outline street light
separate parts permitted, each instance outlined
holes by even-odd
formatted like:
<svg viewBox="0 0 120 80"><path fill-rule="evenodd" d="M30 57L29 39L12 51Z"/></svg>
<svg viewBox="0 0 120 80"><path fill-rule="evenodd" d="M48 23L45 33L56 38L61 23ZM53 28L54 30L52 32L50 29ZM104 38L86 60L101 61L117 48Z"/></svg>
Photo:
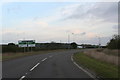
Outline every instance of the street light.
<svg viewBox="0 0 120 80"><path fill-rule="evenodd" d="M70 48L69 43L70 45L70 32L68 31L66 31L68 37L67 42L68 40L68 50Z"/></svg>
<svg viewBox="0 0 120 80"><path fill-rule="evenodd" d="M68 33L68 43L70 43L70 35Z"/></svg>
<svg viewBox="0 0 120 80"><path fill-rule="evenodd" d="M100 49L101 47L101 37L100 36L96 36L98 39L98 45Z"/></svg>
<svg viewBox="0 0 120 80"><path fill-rule="evenodd" d="M73 37L73 42L75 42L74 37L74 33L72 33Z"/></svg>

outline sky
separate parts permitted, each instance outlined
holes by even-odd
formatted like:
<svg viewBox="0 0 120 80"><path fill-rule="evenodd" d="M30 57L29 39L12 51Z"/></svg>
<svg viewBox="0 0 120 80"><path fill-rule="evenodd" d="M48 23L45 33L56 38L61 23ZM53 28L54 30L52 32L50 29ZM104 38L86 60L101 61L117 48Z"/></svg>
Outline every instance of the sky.
<svg viewBox="0 0 120 80"><path fill-rule="evenodd" d="M118 3L116 2L6 2L1 6L2 10L1 9L2 17L2 32L0 32L0 36L2 36L2 42L0 42L0 43L4 44L13 42L14 43L18 43L18 40L31 40L31 39L36 40L36 42L42 43L49 42L53 42L51 41L58 42L67 43L68 41L68 34L70 37L70 42L75 42L79 44L85 44L83 43L90 44L98 44L100 38L100 42L102 45L106 45L109 41L113 35L118 33Z"/></svg>

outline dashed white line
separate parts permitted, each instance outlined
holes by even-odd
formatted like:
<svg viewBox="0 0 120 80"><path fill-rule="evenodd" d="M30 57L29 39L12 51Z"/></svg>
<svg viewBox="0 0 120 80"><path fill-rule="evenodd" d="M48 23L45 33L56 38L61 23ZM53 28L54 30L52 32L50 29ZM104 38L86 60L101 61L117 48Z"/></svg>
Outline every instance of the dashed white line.
<svg viewBox="0 0 120 80"><path fill-rule="evenodd" d="M18 80L21 80L26 77L24 76L23 76Z"/></svg>
<svg viewBox="0 0 120 80"><path fill-rule="evenodd" d="M95 77L96 76L94 76L90 73L78 65L73 59L73 54L71 57L72 62L80 69L90 76L90 77L95 79L96 80Z"/></svg>
<svg viewBox="0 0 120 80"><path fill-rule="evenodd" d="M29 70L31 71L37 67L40 63L38 63L31 69Z"/></svg>
<svg viewBox="0 0 120 80"><path fill-rule="evenodd" d="M53 56L48 56L51 58Z"/></svg>
<svg viewBox="0 0 120 80"><path fill-rule="evenodd" d="M72 57L73 55L71 57L72 62L74 62Z"/></svg>
<svg viewBox="0 0 120 80"><path fill-rule="evenodd" d="M37 63L34 67L30 69L30 71L34 70L40 63ZM27 76L23 76L18 80L21 80L25 78ZM45 58L41 61L44 61L48 58ZM24 73L27 75L29 73ZM51 57L53 56L48 56Z"/></svg>
<svg viewBox="0 0 120 80"><path fill-rule="evenodd" d="M37 63L34 67L29 70L31 71L37 67L40 63ZM41 61L44 61L48 58L45 58Z"/></svg>
<svg viewBox="0 0 120 80"><path fill-rule="evenodd" d="M48 58L45 58L41 61L44 61Z"/></svg>

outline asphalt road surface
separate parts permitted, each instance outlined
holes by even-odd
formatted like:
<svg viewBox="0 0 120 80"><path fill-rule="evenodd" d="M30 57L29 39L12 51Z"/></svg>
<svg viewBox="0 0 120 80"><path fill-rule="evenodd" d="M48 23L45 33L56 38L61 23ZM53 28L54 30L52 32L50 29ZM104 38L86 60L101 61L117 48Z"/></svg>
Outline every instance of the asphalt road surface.
<svg viewBox="0 0 120 80"><path fill-rule="evenodd" d="M17 59L6 61L3 62L2 65L3 74L2 75L3 78L18 78L22 80L24 78L91 78L88 74L76 66L71 59L72 54L76 52L78 52L78 50L70 50L66 51L56 52L45 54L43 54L31 56L24 57Z"/></svg>

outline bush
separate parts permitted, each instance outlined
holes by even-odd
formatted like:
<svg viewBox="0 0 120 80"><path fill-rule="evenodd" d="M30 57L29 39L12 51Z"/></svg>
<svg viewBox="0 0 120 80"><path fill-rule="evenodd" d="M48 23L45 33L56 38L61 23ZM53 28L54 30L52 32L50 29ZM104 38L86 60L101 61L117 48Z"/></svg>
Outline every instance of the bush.
<svg viewBox="0 0 120 80"><path fill-rule="evenodd" d="M17 45L11 44L7 44L9 45L2 45L2 53L11 52L9 53L15 52L13 53L18 52L23 52L23 48L19 48Z"/></svg>

